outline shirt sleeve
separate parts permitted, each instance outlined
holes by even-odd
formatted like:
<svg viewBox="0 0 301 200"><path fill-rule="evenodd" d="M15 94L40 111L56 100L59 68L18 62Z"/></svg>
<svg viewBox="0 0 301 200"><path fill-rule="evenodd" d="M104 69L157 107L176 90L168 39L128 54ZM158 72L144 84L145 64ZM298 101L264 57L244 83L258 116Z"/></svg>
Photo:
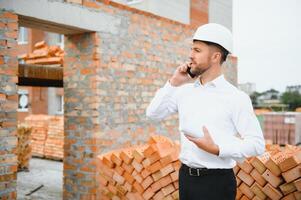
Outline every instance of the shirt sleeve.
<svg viewBox="0 0 301 200"><path fill-rule="evenodd" d="M168 81L165 85L165 86L159 89L156 93L154 98L153 98L146 111L146 116L150 118L155 120L159 120L164 118L178 111L177 103L176 98L176 92L178 91L179 87L175 87L171 85Z"/></svg>
<svg viewBox="0 0 301 200"><path fill-rule="evenodd" d="M259 123L253 109L251 101L248 95L243 92L240 100L236 104L234 111L232 115L232 120L241 138L234 136L228 137L224 140L218 144L219 148L219 157L231 157L237 161L241 161L245 158L253 156L257 156L263 154L265 150L265 143L262 131Z"/></svg>

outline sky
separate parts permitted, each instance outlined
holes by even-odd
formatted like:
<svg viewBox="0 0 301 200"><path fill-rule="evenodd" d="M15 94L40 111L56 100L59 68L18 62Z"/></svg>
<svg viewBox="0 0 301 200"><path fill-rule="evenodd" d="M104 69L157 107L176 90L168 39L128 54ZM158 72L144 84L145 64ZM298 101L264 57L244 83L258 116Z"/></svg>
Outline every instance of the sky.
<svg viewBox="0 0 301 200"><path fill-rule="evenodd" d="M272 88L281 92L285 91L286 86L293 85L301 85L301 31L301 0L233 0L233 21L234 53L238 58L238 83L252 82L256 84L256 91L262 92Z"/></svg>

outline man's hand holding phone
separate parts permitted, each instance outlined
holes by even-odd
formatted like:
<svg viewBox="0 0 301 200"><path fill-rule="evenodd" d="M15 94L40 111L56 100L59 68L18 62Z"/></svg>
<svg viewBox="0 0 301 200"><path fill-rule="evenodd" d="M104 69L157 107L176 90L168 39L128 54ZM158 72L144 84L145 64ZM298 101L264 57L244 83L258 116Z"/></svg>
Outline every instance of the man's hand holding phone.
<svg viewBox="0 0 301 200"><path fill-rule="evenodd" d="M186 83L190 82L196 78L197 77L192 77L194 76L190 71L190 67L191 63L187 62L178 67L175 71L173 75L170 80L169 79L171 85L176 86L180 86Z"/></svg>

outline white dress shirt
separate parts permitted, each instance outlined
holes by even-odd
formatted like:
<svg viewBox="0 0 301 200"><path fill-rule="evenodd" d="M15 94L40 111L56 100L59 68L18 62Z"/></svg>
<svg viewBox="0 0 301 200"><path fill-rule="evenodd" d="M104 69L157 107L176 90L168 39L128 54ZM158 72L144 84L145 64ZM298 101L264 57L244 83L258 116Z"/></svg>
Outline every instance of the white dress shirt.
<svg viewBox="0 0 301 200"><path fill-rule="evenodd" d="M236 165L236 161L241 161L248 157L260 155L265 151L265 143L261 129L257 119L254 113L250 98L247 94L239 90L227 81L222 74L220 76L204 85L201 84L199 80L177 87L172 86L168 81L163 88L159 89L147 109L146 114L149 117L156 120L160 120L171 114L178 112L179 118L179 127L181 144L180 161L185 164L191 167L224 168L232 168ZM184 132L191 135L202 137L203 133L202 129L203 125L207 128L214 141L219 147L219 156L211 154L201 149L185 137Z"/></svg>

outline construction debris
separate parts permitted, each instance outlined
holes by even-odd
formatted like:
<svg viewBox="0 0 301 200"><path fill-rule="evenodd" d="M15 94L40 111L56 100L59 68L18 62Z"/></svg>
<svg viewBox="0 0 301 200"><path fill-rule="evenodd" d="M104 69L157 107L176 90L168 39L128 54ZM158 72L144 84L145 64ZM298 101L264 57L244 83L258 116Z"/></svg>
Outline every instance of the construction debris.
<svg viewBox="0 0 301 200"><path fill-rule="evenodd" d="M26 64L34 64L47 65L58 64L62 65L63 64L64 50L63 50L58 46L48 46L45 41L43 41L36 43L34 46L34 50L32 53L20 55L19 58L20 59L24 59Z"/></svg>

